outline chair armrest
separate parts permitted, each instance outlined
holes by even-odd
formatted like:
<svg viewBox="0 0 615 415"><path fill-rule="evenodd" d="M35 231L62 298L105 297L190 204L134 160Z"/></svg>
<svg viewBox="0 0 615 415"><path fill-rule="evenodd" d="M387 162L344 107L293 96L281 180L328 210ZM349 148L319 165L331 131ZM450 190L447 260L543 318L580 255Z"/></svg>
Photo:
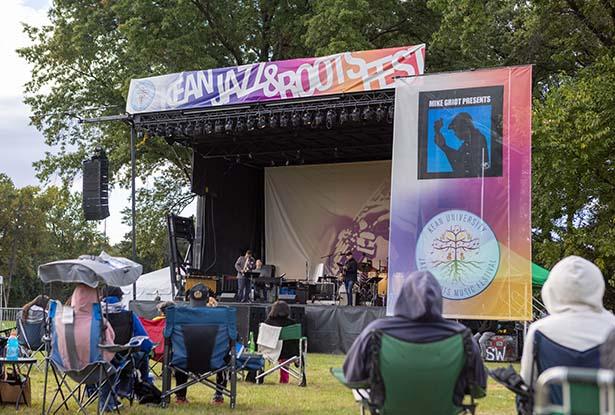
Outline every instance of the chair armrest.
<svg viewBox="0 0 615 415"><path fill-rule="evenodd" d="M345 386L352 389L364 389L369 388L369 384L367 381L359 382L348 382L346 379L342 368L330 368L330 371L333 376Z"/></svg>

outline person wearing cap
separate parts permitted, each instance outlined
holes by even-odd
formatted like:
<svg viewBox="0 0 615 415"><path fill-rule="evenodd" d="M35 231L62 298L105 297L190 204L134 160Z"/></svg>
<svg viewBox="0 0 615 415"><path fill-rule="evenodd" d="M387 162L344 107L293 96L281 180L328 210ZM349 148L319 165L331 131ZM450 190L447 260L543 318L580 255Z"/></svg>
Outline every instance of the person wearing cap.
<svg viewBox="0 0 615 415"><path fill-rule="evenodd" d="M346 291L349 306L353 306L352 295L352 290L354 285L357 281L358 273L358 264L351 251L349 251L345 254L346 258L346 262L344 264L343 268L344 284Z"/></svg>

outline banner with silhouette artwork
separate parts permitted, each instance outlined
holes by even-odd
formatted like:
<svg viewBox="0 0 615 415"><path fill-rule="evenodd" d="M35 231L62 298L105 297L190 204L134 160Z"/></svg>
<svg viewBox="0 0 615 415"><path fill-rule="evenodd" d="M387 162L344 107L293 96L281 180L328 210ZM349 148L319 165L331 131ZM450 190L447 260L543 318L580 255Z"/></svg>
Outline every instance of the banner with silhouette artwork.
<svg viewBox="0 0 615 415"><path fill-rule="evenodd" d="M529 320L531 314L531 66L503 68L398 79L396 83L395 126L391 194L388 304L390 313L400 286L410 273L417 270L430 271L440 282L444 299L444 314L450 318Z"/></svg>

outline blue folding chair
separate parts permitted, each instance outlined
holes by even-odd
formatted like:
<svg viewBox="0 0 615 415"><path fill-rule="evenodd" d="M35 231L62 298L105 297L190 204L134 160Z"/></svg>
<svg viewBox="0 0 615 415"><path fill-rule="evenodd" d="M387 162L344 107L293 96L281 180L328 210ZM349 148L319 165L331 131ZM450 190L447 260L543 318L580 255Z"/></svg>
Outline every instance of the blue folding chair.
<svg viewBox="0 0 615 415"><path fill-rule="evenodd" d="M236 349L235 345L237 337L236 320L236 309L229 307L202 307L170 306L165 309L166 323L164 333L165 345L163 375L163 391L162 396L163 406L168 405L170 395L179 390L198 383L205 385L228 397L230 401L230 407L234 408L236 404L236 384L237 380L236 359ZM171 371L177 371L186 375L189 380L185 383L171 389ZM230 386L219 385L207 378L223 372L229 381Z"/></svg>

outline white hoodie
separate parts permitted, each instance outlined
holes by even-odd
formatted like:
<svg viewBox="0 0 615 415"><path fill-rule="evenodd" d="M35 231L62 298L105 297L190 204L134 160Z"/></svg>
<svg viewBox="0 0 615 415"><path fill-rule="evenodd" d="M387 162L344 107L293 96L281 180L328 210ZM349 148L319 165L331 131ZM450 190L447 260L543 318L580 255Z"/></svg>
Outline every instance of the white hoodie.
<svg viewBox="0 0 615 415"><path fill-rule="evenodd" d="M530 379L533 360L533 348L534 334L537 330L553 341L561 345L577 351L585 351L603 343L609 334L615 327L615 316L610 312L604 309L602 301L605 289L605 284L601 271L592 263L578 256L570 256L563 259L555 265L549 274L548 278L542 289L541 295L549 316L535 322L530 326L525 340L521 365L521 375L527 384L534 380ZM534 378L538 375L534 369Z"/></svg>

